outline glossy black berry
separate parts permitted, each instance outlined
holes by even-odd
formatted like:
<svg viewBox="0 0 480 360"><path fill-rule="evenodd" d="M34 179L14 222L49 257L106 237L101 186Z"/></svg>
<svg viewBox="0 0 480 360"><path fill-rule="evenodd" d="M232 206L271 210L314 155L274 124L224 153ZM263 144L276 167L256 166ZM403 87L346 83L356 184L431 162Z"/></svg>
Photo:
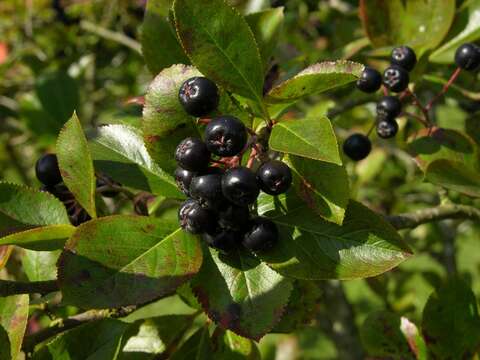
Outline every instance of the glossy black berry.
<svg viewBox="0 0 480 360"><path fill-rule="evenodd" d="M258 196L260 190L254 173L249 169L245 167L237 167L227 171L222 178L222 190L225 197L234 204L241 206L246 206L254 203Z"/></svg>
<svg viewBox="0 0 480 360"><path fill-rule="evenodd" d="M57 158L55 154L46 154L37 160L35 167L36 176L39 181L48 186L53 186L59 184L62 180L59 167Z"/></svg>
<svg viewBox="0 0 480 360"><path fill-rule="evenodd" d="M177 167L174 174L175 180L178 187L185 195L189 196L189 191L190 185L193 179L197 174L196 172L191 171L184 169L180 167Z"/></svg>
<svg viewBox="0 0 480 360"><path fill-rule="evenodd" d="M398 125L396 121L394 120L381 120L377 122L376 126L376 130L377 134L380 138L387 139L392 138L397 134L398 130Z"/></svg>
<svg viewBox="0 0 480 360"><path fill-rule="evenodd" d="M248 206L239 206L232 204L228 204L225 208L221 209L218 214L218 223L220 227L224 229L235 230L239 231L245 229L249 222L249 218L250 214Z"/></svg>
<svg viewBox="0 0 480 360"><path fill-rule="evenodd" d="M366 66L357 82L357 88L362 91L366 93L373 93L379 90L382 84L382 76L378 71L374 69Z"/></svg>
<svg viewBox="0 0 480 360"><path fill-rule="evenodd" d="M244 148L247 141L247 131L243 123L238 119L232 116L223 116L214 119L206 126L205 133L205 141L209 151L216 155L224 157L231 157L236 155Z"/></svg>
<svg viewBox="0 0 480 360"><path fill-rule="evenodd" d="M196 234L200 234L208 231L212 231L215 227L216 220L214 214L210 211L204 208L196 201L192 199L187 199L180 207L178 213L178 217L181 227L185 230L191 233Z"/></svg>
<svg viewBox="0 0 480 360"><path fill-rule="evenodd" d="M397 93L404 91L407 87L409 83L409 75L407 71L401 67L393 65L389 67L384 71L383 80L383 84L390 90Z"/></svg>
<svg viewBox="0 0 480 360"><path fill-rule="evenodd" d="M467 43L460 46L457 50L455 54L455 62L457 66L464 70L471 71L476 70L480 65L480 51L479 47L474 44Z"/></svg>
<svg viewBox="0 0 480 360"><path fill-rule="evenodd" d="M393 119L400 115L402 108L402 103L397 97L393 96L386 96L379 100L376 107L377 114L380 119Z"/></svg>
<svg viewBox="0 0 480 360"><path fill-rule="evenodd" d="M391 64L396 65L401 67L407 71L412 71L415 66L417 62L417 58L415 53L413 49L407 46L401 46L393 49L391 55Z"/></svg>
<svg viewBox="0 0 480 360"><path fill-rule="evenodd" d="M222 229L217 228L216 230L210 233L204 233L201 238L206 242L208 246L212 247L227 253L236 248L241 243L242 239L241 233L233 231Z"/></svg>
<svg viewBox="0 0 480 360"><path fill-rule="evenodd" d="M371 150L371 143L368 137L362 134L357 133L352 135L347 138L343 145L343 150L346 155L353 160L356 161L362 160L368 156Z"/></svg>
<svg viewBox="0 0 480 360"><path fill-rule="evenodd" d="M247 249L260 252L270 250L277 243L279 238L279 234L278 229L275 223L268 219L260 217L258 217L252 220L250 228L245 235L242 243Z"/></svg>
<svg viewBox="0 0 480 360"><path fill-rule="evenodd" d="M205 143L201 139L197 138L190 137L185 139L177 146L175 154L175 159L179 165L181 167L187 170L194 171L200 171L206 169L210 161L211 155Z"/></svg>
<svg viewBox="0 0 480 360"><path fill-rule="evenodd" d="M276 160L272 160L263 164L257 171L256 175L261 190L270 195L278 195L283 193L287 191L291 185L292 181L292 174L290 168L286 164L281 161Z"/></svg>
<svg viewBox="0 0 480 360"><path fill-rule="evenodd" d="M194 177L191 182L189 191L192 198L197 200L201 206L209 209L216 210L222 207L226 202L225 198L222 191L222 176L223 175L219 174L212 173Z"/></svg>
<svg viewBox="0 0 480 360"><path fill-rule="evenodd" d="M197 117L205 116L217 108L219 101L219 93L216 84L210 80L204 77L194 77L185 81L180 88L179 93L179 100L186 112L191 115Z"/></svg>
<svg viewBox="0 0 480 360"><path fill-rule="evenodd" d="M104 175L102 175L102 177L96 179L96 188L101 190L100 193L102 197L109 198L114 198L121 192L118 190L112 189L104 190L101 189L105 187L120 186L122 185L118 183L109 178L108 178Z"/></svg>

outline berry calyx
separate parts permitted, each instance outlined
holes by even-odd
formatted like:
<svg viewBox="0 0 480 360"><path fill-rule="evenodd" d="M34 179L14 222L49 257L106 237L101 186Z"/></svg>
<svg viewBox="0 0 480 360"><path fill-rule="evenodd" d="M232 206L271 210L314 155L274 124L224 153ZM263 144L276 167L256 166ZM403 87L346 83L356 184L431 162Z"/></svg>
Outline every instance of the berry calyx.
<svg viewBox="0 0 480 360"><path fill-rule="evenodd" d="M253 204L257 198L260 190L254 173L249 169L245 167L239 167L228 170L222 178L222 190L224 195L228 200L237 205L242 206Z"/></svg>
<svg viewBox="0 0 480 360"><path fill-rule="evenodd" d="M355 161L361 160L367 157L371 150L371 143L368 137L360 133L356 133L348 137L345 141L343 145L343 150L346 155L351 159Z"/></svg>
<svg viewBox="0 0 480 360"><path fill-rule="evenodd" d="M198 117L204 116L215 110L217 108L219 101L219 93L216 84L210 80L204 77L192 77L184 82L181 86L179 92L179 101L187 113L193 116Z"/></svg>
<svg viewBox="0 0 480 360"><path fill-rule="evenodd" d="M189 190L190 195L193 199L197 200L200 205L204 207L212 210L216 210L222 207L226 202L225 198L222 191L222 175L215 173L207 174L195 177L192 179Z"/></svg>
<svg viewBox="0 0 480 360"><path fill-rule="evenodd" d="M455 56L455 62L461 69L469 71L473 71L477 69L480 65L480 48L474 44L470 43L462 44L456 51Z"/></svg>
<svg viewBox="0 0 480 360"><path fill-rule="evenodd" d="M401 46L393 49L391 55L391 64L396 65L401 67L407 71L412 71L415 66L417 62L417 58L414 50L407 46Z"/></svg>
<svg viewBox="0 0 480 360"><path fill-rule="evenodd" d="M197 174L196 172L191 171L184 169L180 167L177 167L174 173L175 180L177 185L182 193L183 193L188 196L189 196L189 191L190 185L193 179Z"/></svg>
<svg viewBox="0 0 480 360"><path fill-rule="evenodd" d="M283 193L287 191L291 185L292 181L292 174L290 168L286 164L281 161L276 160L272 160L263 164L257 171L256 175L261 190L270 195L278 195Z"/></svg>
<svg viewBox="0 0 480 360"><path fill-rule="evenodd" d="M63 181L61 175L59 167L57 158L55 154L46 154L39 158L36 163L35 168L36 176L38 180L47 186L55 186Z"/></svg>
<svg viewBox="0 0 480 360"><path fill-rule="evenodd" d="M268 219L262 217L258 217L252 220L250 230L245 234L242 242L243 246L252 251L260 252L269 250L277 243L279 238L279 234L278 229L275 223Z"/></svg>
<svg viewBox="0 0 480 360"><path fill-rule="evenodd" d="M376 108L378 117L381 119L393 119L400 115L402 108L402 103L397 97L393 96L385 96L378 102Z"/></svg>
<svg viewBox="0 0 480 360"><path fill-rule="evenodd" d="M248 206L239 206L232 204L228 204L225 208L220 210L218 214L218 223L221 228L226 229L238 231L245 229L249 222L250 214Z"/></svg>
<svg viewBox="0 0 480 360"><path fill-rule="evenodd" d="M191 171L200 171L205 169L210 161L211 155L205 143L201 139L197 138L190 137L185 139L177 146L175 154L175 158L178 164L184 169Z"/></svg>
<svg viewBox="0 0 480 360"><path fill-rule="evenodd" d="M407 87L409 83L409 75L407 71L401 67L393 65L389 67L384 71L383 80L383 84L390 90L397 93L404 91Z"/></svg>
<svg viewBox="0 0 480 360"><path fill-rule="evenodd" d="M377 134L380 138L387 139L395 137L398 131L398 125L396 121L394 120L380 120L376 125L376 130Z"/></svg>
<svg viewBox="0 0 480 360"><path fill-rule="evenodd" d="M216 155L224 157L231 157L237 155L245 146L248 138L247 131L244 124L238 119L232 116L222 116L212 120L206 127L205 132L205 140L207 148L209 151Z"/></svg>
<svg viewBox="0 0 480 360"><path fill-rule="evenodd" d="M180 207L178 213L178 217L181 228L193 234L199 234L207 232L212 230L215 226L215 217L213 213L206 209L201 206L197 201L191 199L187 199Z"/></svg>
<svg viewBox="0 0 480 360"><path fill-rule="evenodd" d="M206 233L202 234L202 238L207 244L209 246L227 253L234 249L238 244L241 244L242 238L240 233L228 230L222 229L217 229L211 233Z"/></svg>
<svg viewBox="0 0 480 360"><path fill-rule="evenodd" d="M382 77L380 73L376 70L370 67L365 67L360 77L357 81L357 88L362 91L366 93L373 93L379 90L382 84Z"/></svg>

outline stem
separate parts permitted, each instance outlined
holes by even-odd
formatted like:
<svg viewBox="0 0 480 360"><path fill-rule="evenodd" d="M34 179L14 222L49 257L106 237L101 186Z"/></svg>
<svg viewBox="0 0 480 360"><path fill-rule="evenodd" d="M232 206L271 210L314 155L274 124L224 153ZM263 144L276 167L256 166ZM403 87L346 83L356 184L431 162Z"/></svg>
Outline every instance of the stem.
<svg viewBox="0 0 480 360"><path fill-rule="evenodd" d="M461 68L457 68L451 76L447 83L443 86L442 91L438 94L427 104L426 109L428 111L431 109L435 102L439 100L448 90L452 84L456 81L461 72Z"/></svg>
<svg viewBox="0 0 480 360"><path fill-rule="evenodd" d="M427 127L431 127L431 123L428 111L421 103L420 101L414 93L408 89L404 93L411 96L413 100L413 104L417 106L422 112L424 116L426 123L428 124Z"/></svg>
<svg viewBox="0 0 480 360"><path fill-rule="evenodd" d="M141 46L138 42L122 33L112 31L85 20L80 21L80 27L84 30L95 34L102 38L116 42L125 46L133 50L141 55Z"/></svg>
<svg viewBox="0 0 480 360"><path fill-rule="evenodd" d="M355 99L347 100L345 103L338 107L332 109L328 111L327 116L328 118L332 119L337 116L358 106L371 102L375 100L375 97L371 96L366 96L368 97L363 97Z"/></svg>
<svg viewBox="0 0 480 360"><path fill-rule="evenodd" d="M5 297L13 295L26 294L34 294L32 293L46 294L60 290L59 289L56 281L49 281L27 282L20 282L4 280L0 280L0 297Z"/></svg>
<svg viewBox="0 0 480 360"><path fill-rule="evenodd" d="M258 151L256 146L252 147L252 152L251 150L250 156L247 163L246 167L250 169L253 167L253 163L257 155L257 153Z"/></svg>
<svg viewBox="0 0 480 360"><path fill-rule="evenodd" d="M402 115L407 116L419 121L427 128L431 127L428 124L425 119L415 114L407 112L403 112Z"/></svg>
<svg viewBox="0 0 480 360"><path fill-rule="evenodd" d="M372 124L366 135L368 137L369 137L376 125L377 121L375 120Z"/></svg>

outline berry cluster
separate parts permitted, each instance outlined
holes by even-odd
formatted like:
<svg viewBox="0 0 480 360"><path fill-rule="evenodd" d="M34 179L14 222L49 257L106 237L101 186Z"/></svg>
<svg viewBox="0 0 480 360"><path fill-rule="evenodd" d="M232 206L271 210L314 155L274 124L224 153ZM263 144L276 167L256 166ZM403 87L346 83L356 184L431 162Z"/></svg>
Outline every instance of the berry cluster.
<svg viewBox="0 0 480 360"><path fill-rule="evenodd" d="M176 148L175 156L178 166L175 172L175 179L180 189L188 198L180 207L178 214L180 224L183 229L194 234L200 234L208 245L224 252L229 252L240 244L252 251L264 251L270 249L278 240L278 229L270 219L251 215L251 208L261 191L271 195L278 195L287 191L292 181L291 171L285 163L275 160L264 161L254 173L251 168L251 162L245 167L241 165L242 156L250 147L255 153L261 145L255 143L256 134L249 139L249 131L241 121L234 116L223 115L210 119L201 119L206 125L204 132L204 140L193 137L185 138ZM218 89L212 81L203 77L195 77L185 81L179 91L179 100L186 112L196 117L203 117L216 110L219 100Z"/></svg>

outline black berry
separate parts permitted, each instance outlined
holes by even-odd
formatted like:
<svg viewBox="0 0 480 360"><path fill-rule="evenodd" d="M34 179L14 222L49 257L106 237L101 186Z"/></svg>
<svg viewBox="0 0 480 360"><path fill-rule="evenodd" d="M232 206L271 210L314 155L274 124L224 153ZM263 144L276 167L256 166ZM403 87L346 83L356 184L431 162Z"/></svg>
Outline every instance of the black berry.
<svg viewBox="0 0 480 360"><path fill-rule="evenodd" d="M189 232L194 234L198 234L210 231L215 228L215 218L214 214L210 211L202 207L197 201L191 199L187 199L180 207L178 213L178 217L181 227L185 230Z"/></svg>
<svg viewBox="0 0 480 360"><path fill-rule="evenodd" d="M204 233L202 236L203 240L211 247L215 248L227 253L234 249L237 245L241 243L242 239L241 233L223 229L217 229L211 233Z"/></svg>
<svg viewBox="0 0 480 360"><path fill-rule="evenodd" d="M356 161L362 160L368 156L371 150L371 143L368 137L362 134L357 133L352 135L347 138L343 145L343 150L346 155L353 160Z"/></svg>
<svg viewBox="0 0 480 360"><path fill-rule="evenodd" d="M225 173L222 179L222 190L225 197L233 203L240 206L246 206L254 203L258 196L260 191L257 182L255 174L250 169L243 167L238 167L229 170Z"/></svg>
<svg viewBox="0 0 480 360"><path fill-rule="evenodd" d="M382 76L378 71L374 69L366 66L357 82L357 88L362 91L366 93L373 93L379 90L382 84Z"/></svg>
<svg viewBox="0 0 480 360"><path fill-rule="evenodd" d="M413 49L407 46L401 46L393 49L391 56L391 64L396 65L401 67L407 71L412 71L415 66L417 62L417 58L415 53Z"/></svg>
<svg viewBox="0 0 480 360"><path fill-rule="evenodd" d="M226 200L223 194L222 189L222 175L220 174L211 173L192 178L189 191L192 198L197 200L202 206L209 209L216 210L226 203Z"/></svg>
<svg viewBox="0 0 480 360"><path fill-rule="evenodd" d="M398 125L396 121L394 120L379 120L376 126L376 130L377 134L380 138L387 139L394 137L397 134L398 130Z"/></svg>
<svg viewBox="0 0 480 360"><path fill-rule="evenodd" d="M458 67L465 70L470 71L477 69L480 65L480 51L479 47L471 43L467 43L460 46L457 50L455 54L455 61Z"/></svg>
<svg viewBox="0 0 480 360"><path fill-rule="evenodd" d="M197 138L190 137L185 139L177 146L175 154L175 158L179 165L183 168L187 170L194 171L200 171L206 169L210 160L210 153L205 143L201 139Z"/></svg>
<svg viewBox="0 0 480 360"><path fill-rule="evenodd" d="M252 221L250 230L245 234L242 244L248 249L254 251L265 251L270 249L277 243L279 238L279 234L278 229L275 223L268 219L260 217L253 219Z"/></svg>
<svg viewBox="0 0 480 360"><path fill-rule="evenodd" d="M401 67L393 65L385 70L383 77L383 84L390 90L397 93L404 91L407 87L409 83L409 75L407 71Z"/></svg>
<svg viewBox="0 0 480 360"><path fill-rule="evenodd" d="M204 116L215 110L217 108L219 101L219 96L218 89L215 83L204 77L194 77L185 81L180 88L179 93L179 98L180 102L187 113L193 116L198 117Z"/></svg>
<svg viewBox="0 0 480 360"><path fill-rule="evenodd" d="M218 222L220 227L224 229L235 230L239 231L245 229L249 222L249 208L246 206L239 206L232 204L228 204L225 208L220 210L218 216Z"/></svg>
<svg viewBox="0 0 480 360"><path fill-rule="evenodd" d="M185 195L189 196L189 191L190 185L193 179L197 174L196 172L191 171L184 169L180 167L177 167L174 174L176 183L179 188Z"/></svg>
<svg viewBox="0 0 480 360"><path fill-rule="evenodd" d="M229 157L237 155L244 147L247 141L247 132L243 123L238 119L232 116L223 116L214 119L208 124L205 130L205 141L209 151L216 155L224 157Z"/></svg>
<svg viewBox="0 0 480 360"><path fill-rule="evenodd" d="M378 117L381 119L393 119L400 115L402 110L402 106L401 102L397 97L393 96L385 96L378 102L376 108Z"/></svg>
<svg viewBox="0 0 480 360"><path fill-rule="evenodd" d="M263 164L257 171L256 175L261 190L270 195L278 195L286 192L289 188L292 182L292 174L290 168L286 164L281 161L274 160Z"/></svg>
<svg viewBox="0 0 480 360"><path fill-rule="evenodd" d="M37 160L35 167L36 176L38 180L47 186L54 186L63 181L61 176L57 158L55 154L46 154Z"/></svg>

